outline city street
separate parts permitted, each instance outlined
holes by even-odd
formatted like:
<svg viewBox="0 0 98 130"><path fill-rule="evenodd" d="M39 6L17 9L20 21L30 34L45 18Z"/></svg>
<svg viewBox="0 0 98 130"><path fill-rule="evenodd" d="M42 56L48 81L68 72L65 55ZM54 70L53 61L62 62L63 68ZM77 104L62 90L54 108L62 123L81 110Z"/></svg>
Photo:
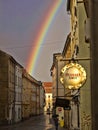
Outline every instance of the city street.
<svg viewBox="0 0 98 130"><path fill-rule="evenodd" d="M41 116L32 117L29 119L16 124L7 126L0 126L0 130L55 130L54 122L53 121L50 115L50 119L49 120L49 115L39 115ZM65 130L65 128L60 128L60 126L58 130Z"/></svg>

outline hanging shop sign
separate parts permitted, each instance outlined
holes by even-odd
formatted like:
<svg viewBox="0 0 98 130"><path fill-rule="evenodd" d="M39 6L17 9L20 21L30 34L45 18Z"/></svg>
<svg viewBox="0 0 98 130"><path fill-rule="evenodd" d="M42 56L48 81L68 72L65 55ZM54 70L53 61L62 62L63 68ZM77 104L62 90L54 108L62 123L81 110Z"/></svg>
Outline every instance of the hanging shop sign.
<svg viewBox="0 0 98 130"><path fill-rule="evenodd" d="M79 64L75 63L71 63L66 65L61 69L60 79L61 83L67 88L72 89L80 89L78 88L82 87L86 80L86 72L84 68Z"/></svg>

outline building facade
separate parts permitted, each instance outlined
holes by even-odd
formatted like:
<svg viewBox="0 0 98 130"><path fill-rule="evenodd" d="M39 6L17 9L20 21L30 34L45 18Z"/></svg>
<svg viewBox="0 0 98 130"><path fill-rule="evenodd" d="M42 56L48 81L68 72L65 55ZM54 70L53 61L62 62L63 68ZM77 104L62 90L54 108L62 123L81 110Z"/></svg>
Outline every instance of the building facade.
<svg viewBox="0 0 98 130"><path fill-rule="evenodd" d="M83 130L87 130L87 129L91 130L92 125L91 120L91 84L90 79L91 81L90 64L90 48L89 29L89 20L88 3L87 1L75 0L68 0L67 4L67 8L68 14L70 14L71 31L68 37L67 38L63 51L61 55L60 64L62 64L60 69L60 66L59 68L59 72L60 72L63 67L67 64L71 62L80 64L81 66L85 68L86 73L87 77L86 76L86 81L82 86L80 89L74 90L75 89L71 90L66 89L66 85L65 83L64 96L63 94L61 95L66 97L65 98L70 100L70 102L71 110L67 111L65 110L65 124L68 129L75 130L73 129L79 130L77 129ZM57 77L60 77L60 73L58 73L57 73L58 68L55 67L55 60L53 60L53 64L51 70L52 70L52 74L53 84L55 84L54 89L55 87L53 94L55 95L59 92L59 88L57 91L58 82Z"/></svg>
<svg viewBox="0 0 98 130"><path fill-rule="evenodd" d="M61 115L58 111L59 111L59 108L58 107L60 106L56 106L56 103L58 99L65 99L65 87L63 86L62 85L60 81L60 77L61 69L64 65L65 63L64 62L66 61L62 61L62 54L60 53L57 53L53 54L53 63L51 69L50 68L52 79L52 85L53 83L52 89L53 103L53 115L58 114L59 114L59 121L61 118L60 114ZM64 111L63 113L64 109L63 107L60 108L62 111L62 115L64 118Z"/></svg>
<svg viewBox="0 0 98 130"><path fill-rule="evenodd" d="M44 110L45 98L45 92L43 87L41 81L38 81L35 79L25 71L25 69L11 56L4 52L0 50L0 89L1 87L0 96L0 124L12 124L21 121L22 119L26 119L34 115L36 115L43 114Z"/></svg>
<svg viewBox="0 0 98 130"><path fill-rule="evenodd" d="M91 84L90 79L91 81L90 63L90 41L89 18L88 1L74 0L69 0L68 3L67 10L71 16L71 58L76 62L84 67L87 75L87 78L85 83L79 90L75 90L71 91L72 98L71 105L71 113L72 113L71 117L70 128L72 129L76 129L87 130L87 129L91 130L91 125L92 127L91 120Z"/></svg>
<svg viewBox="0 0 98 130"><path fill-rule="evenodd" d="M1 115L0 113L0 124L4 123L8 123L10 124L14 122L15 118L15 67L16 61L11 56L0 50L0 86L1 90L0 93L1 91L0 98L0 105L1 103L0 108L1 108L0 111Z"/></svg>
<svg viewBox="0 0 98 130"><path fill-rule="evenodd" d="M63 86L61 85L60 80L60 71L61 69L64 65L64 61L61 62L62 57L61 53L57 53L53 54L53 63L51 69L50 68L52 78L53 86L52 90L53 96L53 104L55 102L57 97L64 98L65 90Z"/></svg>
<svg viewBox="0 0 98 130"><path fill-rule="evenodd" d="M52 82L43 82L43 86L45 90L45 105L44 110L46 113L48 109L49 110L52 111L53 105L52 98L53 100L52 95Z"/></svg>

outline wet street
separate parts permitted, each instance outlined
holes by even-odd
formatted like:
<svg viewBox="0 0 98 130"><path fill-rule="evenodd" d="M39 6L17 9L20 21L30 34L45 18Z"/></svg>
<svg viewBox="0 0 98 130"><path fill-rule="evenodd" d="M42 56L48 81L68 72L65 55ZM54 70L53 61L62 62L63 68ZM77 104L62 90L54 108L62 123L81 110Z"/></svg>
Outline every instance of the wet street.
<svg viewBox="0 0 98 130"><path fill-rule="evenodd" d="M49 120L49 115L47 115L43 114L45 115L41 115L39 116L33 117L29 119L16 124L8 126L0 126L0 130L55 130L54 124L52 119L50 115L50 119ZM58 130L66 130L63 128L61 129L60 127Z"/></svg>

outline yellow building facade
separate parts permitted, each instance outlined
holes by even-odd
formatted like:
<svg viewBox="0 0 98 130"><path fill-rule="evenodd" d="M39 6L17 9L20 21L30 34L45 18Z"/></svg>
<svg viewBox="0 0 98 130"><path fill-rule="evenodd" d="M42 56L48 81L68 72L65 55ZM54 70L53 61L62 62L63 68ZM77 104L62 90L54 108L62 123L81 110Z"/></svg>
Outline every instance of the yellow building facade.
<svg viewBox="0 0 98 130"><path fill-rule="evenodd" d="M88 3L87 1L75 0L71 0L69 1L68 2L68 6L67 11L70 13L71 17L71 41L72 49L71 54L72 52L72 58L76 59L75 61L80 64L84 67L86 71L87 77L85 84L83 85L79 91L77 97L78 95L78 100L75 99L78 106L78 109L77 108L77 107L75 108L75 105L73 103L76 103L72 101L73 108L72 106L74 114L75 112L74 118L73 116L72 123L72 129L77 128L75 129L87 130L87 129L91 130L91 92L90 75L90 51L89 34L89 22ZM73 91L72 94L73 96L76 92L77 95L77 92ZM77 113L76 114L75 111L77 109ZM77 114L79 115L77 116L75 116Z"/></svg>

